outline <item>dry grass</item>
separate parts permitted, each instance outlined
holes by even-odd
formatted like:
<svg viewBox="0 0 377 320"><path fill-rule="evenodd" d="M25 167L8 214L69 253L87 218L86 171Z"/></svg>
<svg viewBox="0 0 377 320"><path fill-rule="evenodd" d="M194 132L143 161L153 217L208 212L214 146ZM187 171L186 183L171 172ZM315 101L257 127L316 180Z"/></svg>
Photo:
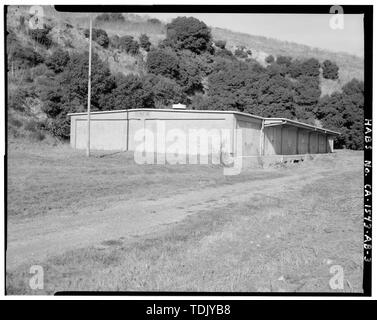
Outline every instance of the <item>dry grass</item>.
<svg viewBox="0 0 377 320"><path fill-rule="evenodd" d="M44 262L45 288L41 292L28 289L29 265L23 265L7 272L7 289L9 294L49 294L62 290L183 291L212 291L315 292L332 291L329 286L331 265L341 265L344 269L346 282L343 292L362 292L362 152L340 152L335 156L285 168L250 171L237 177L223 178L220 168L204 166L133 166L126 155L110 155L88 159L81 153L71 152L64 146L57 148L46 147L28 150L21 148L10 153L9 188L9 214L21 218L19 209L27 215L48 214L50 209L65 212L72 206L78 209L92 203L97 205L107 199L129 198L139 202L152 197L162 197L172 192L187 192L200 188L204 191L210 186L232 185L236 187L238 182L259 179L273 183L278 176L296 177L311 169L315 180L301 188L294 181L288 184L274 187L274 192L254 192L248 199L190 215L180 222L166 226L162 231L138 236L129 241L123 238L106 240L101 244L51 257Z"/></svg>
<svg viewBox="0 0 377 320"><path fill-rule="evenodd" d="M157 198L162 194L179 193L191 190L229 183L230 179L224 176L220 167L216 166L196 165L169 166L155 165L140 166L135 163L131 153L94 152L92 157L88 159L85 155L85 151L72 150L68 144L61 144L57 146L19 141L15 140L9 142L8 169L8 217L12 219L18 217L28 217L47 214L52 211L62 210L71 213L87 206L105 206L105 202L144 198ZM252 175L253 179L263 179L264 175L262 169L256 173L235 177L232 181L244 181ZM276 172L274 176L282 175Z"/></svg>

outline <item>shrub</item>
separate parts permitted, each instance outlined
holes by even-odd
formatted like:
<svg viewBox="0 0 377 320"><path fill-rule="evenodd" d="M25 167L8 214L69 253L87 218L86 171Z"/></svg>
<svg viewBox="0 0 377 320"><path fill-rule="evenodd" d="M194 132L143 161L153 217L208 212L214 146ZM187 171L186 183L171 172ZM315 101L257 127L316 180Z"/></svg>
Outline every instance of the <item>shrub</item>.
<svg viewBox="0 0 377 320"><path fill-rule="evenodd" d="M8 107L12 109L20 111L24 111L25 109L25 103L26 99L29 95L28 91L21 87L16 90L9 90L8 93Z"/></svg>
<svg viewBox="0 0 377 320"><path fill-rule="evenodd" d="M55 73L59 73L63 71L69 61L69 56L68 52L61 49L57 49L59 50L54 51L51 56L50 56L46 59L45 63L47 67L54 71Z"/></svg>
<svg viewBox="0 0 377 320"><path fill-rule="evenodd" d="M190 50L196 53L200 53L212 50L211 41L211 32L209 27L203 22L195 18L191 17L177 17L172 22L167 25L167 39L173 43L175 49L181 50L186 49Z"/></svg>
<svg viewBox="0 0 377 320"><path fill-rule="evenodd" d="M119 49L120 47L120 37L118 35L114 35L109 38L109 43L112 48L114 48Z"/></svg>
<svg viewBox="0 0 377 320"><path fill-rule="evenodd" d="M47 124L46 122L46 127L49 132L55 136L64 139L68 139L70 135L70 123L69 119L66 115L62 115L54 119L48 119Z"/></svg>
<svg viewBox="0 0 377 320"><path fill-rule="evenodd" d="M234 54L236 57L244 59L248 57L248 54L242 49L244 48L237 48L234 53Z"/></svg>
<svg viewBox="0 0 377 320"><path fill-rule="evenodd" d="M120 13L105 13L98 15L95 19L96 22L125 22L125 20L124 16Z"/></svg>
<svg viewBox="0 0 377 320"><path fill-rule="evenodd" d="M319 61L313 57L302 62L301 65L302 74L306 76L313 77L318 77L320 73L319 69L320 67Z"/></svg>
<svg viewBox="0 0 377 320"><path fill-rule="evenodd" d="M225 49L226 45L226 41L224 40L218 40L214 42L215 46L221 49Z"/></svg>
<svg viewBox="0 0 377 320"><path fill-rule="evenodd" d="M134 55L138 54L139 52L139 45L137 41L136 42L132 36L123 36L119 38L119 48L129 54Z"/></svg>
<svg viewBox="0 0 377 320"><path fill-rule="evenodd" d="M92 31L92 40L96 42L101 46L107 48L109 43L109 39L107 34L105 30L93 28ZM89 29L85 29L84 32L85 37L88 38L89 38L90 34L90 30Z"/></svg>
<svg viewBox="0 0 377 320"><path fill-rule="evenodd" d="M215 56L223 58L228 58L229 60L229 58L233 59L236 57L234 57L232 52L230 50L226 49L219 49L221 50L216 50L215 52Z"/></svg>
<svg viewBox="0 0 377 320"><path fill-rule="evenodd" d="M278 56L276 59L276 63L279 65L284 65L288 67L291 63L292 58L287 56Z"/></svg>
<svg viewBox="0 0 377 320"><path fill-rule="evenodd" d="M31 132L29 136L32 140L39 142L39 141L43 141L45 138L45 134L43 132L39 131L34 131L36 132Z"/></svg>
<svg viewBox="0 0 377 320"><path fill-rule="evenodd" d="M9 120L9 124L13 126L18 128L22 126L22 121L19 120L14 118L10 118Z"/></svg>
<svg viewBox="0 0 377 320"><path fill-rule="evenodd" d="M265 60L266 62L266 63L270 64L274 62L275 60L274 56L272 55L268 55L270 56L267 56Z"/></svg>
<svg viewBox="0 0 377 320"><path fill-rule="evenodd" d="M41 123L35 120L28 120L24 125L24 129L31 132L36 132L41 129Z"/></svg>
<svg viewBox="0 0 377 320"><path fill-rule="evenodd" d="M159 24L163 24L162 23L159 19L155 18L151 18L147 20L148 22L152 24L157 24L155 25Z"/></svg>
<svg viewBox="0 0 377 320"><path fill-rule="evenodd" d="M325 60L322 65L323 73L323 78L328 79L335 80L339 78L338 71L339 71L339 67L333 62L329 60Z"/></svg>
<svg viewBox="0 0 377 320"><path fill-rule="evenodd" d="M148 52L149 50L150 52L151 43L148 36L144 34L141 34L139 38L140 45L144 50Z"/></svg>
<svg viewBox="0 0 377 320"><path fill-rule="evenodd" d="M44 62L44 57L33 49L33 48L28 46L24 46L18 43L16 43L12 49L12 50L8 55L9 62L8 63L9 67L26 68L34 67L35 66L39 64Z"/></svg>
<svg viewBox="0 0 377 320"><path fill-rule="evenodd" d="M48 35L50 29L46 28L42 28L40 29L30 29L29 32L30 37L35 41L44 46L48 48L51 46L52 42L51 38Z"/></svg>

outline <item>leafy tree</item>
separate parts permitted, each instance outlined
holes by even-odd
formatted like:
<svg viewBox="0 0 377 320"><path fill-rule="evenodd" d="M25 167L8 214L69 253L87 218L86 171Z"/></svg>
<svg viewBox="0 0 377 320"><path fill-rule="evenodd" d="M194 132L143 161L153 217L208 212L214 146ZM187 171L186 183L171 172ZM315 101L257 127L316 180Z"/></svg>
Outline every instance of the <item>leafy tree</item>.
<svg viewBox="0 0 377 320"><path fill-rule="evenodd" d="M170 79L160 76L151 75L147 75L144 80L144 87L151 92L152 92L153 96L154 107L159 108L164 108L173 104L174 103L187 103L187 97L182 88L174 81Z"/></svg>
<svg viewBox="0 0 377 320"><path fill-rule="evenodd" d="M33 49L33 47L29 46L24 46L17 42L13 43L11 49L8 44L8 52L7 56L8 60L8 65L11 69L14 68L30 68L38 65L44 62L44 57Z"/></svg>
<svg viewBox="0 0 377 320"><path fill-rule="evenodd" d="M177 83L184 88L184 91L188 94L192 94L198 91L201 92L203 91L202 78L204 76L205 70L201 69L202 66L198 60L188 54L181 53L179 56L179 63L178 67L179 69L179 73L177 79Z"/></svg>
<svg viewBox="0 0 377 320"><path fill-rule="evenodd" d="M69 61L70 57L68 52L61 49L57 49L59 50L54 51L51 56L50 56L46 59L45 63L47 67L54 71L55 73L59 73L63 71Z"/></svg>
<svg viewBox="0 0 377 320"><path fill-rule="evenodd" d="M30 96L30 93L25 88L21 87L19 88L9 88L8 91L8 102L7 106L8 108L20 111L25 111L24 104L25 106L26 98Z"/></svg>
<svg viewBox="0 0 377 320"><path fill-rule="evenodd" d="M109 44L109 38L106 31L102 29L98 29L94 28L92 30L92 40L96 42L101 46L105 48L107 48ZM86 38L89 38L90 34L90 30L89 29L85 29L84 32L84 34Z"/></svg>
<svg viewBox="0 0 377 320"><path fill-rule="evenodd" d="M173 52L168 50L157 49L153 49L148 53L146 65L148 72L157 75L161 75L173 79L178 79L179 73L179 63L177 55Z"/></svg>
<svg viewBox="0 0 377 320"><path fill-rule="evenodd" d="M85 105L87 100L88 84L88 52L80 53L76 53L72 55L70 60L61 76L60 85L64 90L65 101L70 102L76 100L81 104ZM110 73L109 67L104 63L102 61L97 54L92 54L91 97L91 102L94 109L101 109L101 104L98 103L101 97L111 92L115 85L114 79Z"/></svg>
<svg viewBox="0 0 377 320"><path fill-rule="evenodd" d="M148 52L149 50L150 52L151 43L148 36L145 34L141 34L139 38L140 45L144 50Z"/></svg>
<svg viewBox="0 0 377 320"><path fill-rule="evenodd" d="M116 86L110 94L102 96L100 103L104 110L123 109L146 108L154 108L153 93L146 88L141 78L135 75L130 74L126 76L118 76Z"/></svg>
<svg viewBox="0 0 377 320"><path fill-rule="evenodd" d="M117 49L121 48L120 47L120 37L118 35L114 35L110 37L109 40L110 47Z"/></svg>
<svg viewBox="0 0 377 320"><path fill-rule="evenodd" d="M277 56L276 61L277 64L280 65L284 65L288 67L289 67L290 63L291 65L292 58L288 56Z"/></svg>
<svg viewBox="0 0 377 320"><path fill-rule="evenodd" d="M364 128L363 124L364 118L364 83L355 79L353 79L342 87L342 93L336 92L330 96L326 96L321 99L317 107L315 108L314 113L317 119L321 120L325 127L341 132L341 135L335 139L335 146L340 147L344 146L351 149L359 150L363 149Z"/></svg>
<svg viewBox="0 0 377 320"><path fill-rule="evenodd" d="M248 57L247 51L246 53L244 50L244 48L237 48L234 53L234 54L236 57L244 59Z"/></svg>
<svg viewBox="0 0 377 320"><path fill-rule="evenodd" d="M265 60L266 62L266 63L270 64L274 62L275 60L274 56L272 55L268 55L270 56L267 56Z"/></svg>
<svg viewBox="0 0 377 320"><path fill-rule="evenodd" d="M319 67L320 69L320 64L318 60L314 58L311 58L306 60L301 63L302 74L306 76L313 77L318 77L320 73Z"/></svg>
<svg viewBox="0 0 377 320"><path fill-rule="evenodd" d="M137 41L136 42L132 36L123 36L119 38L119 48L129 54L133 55L137 55L139 52L139 44Z"/></svg>
<svg viewBox="0 0 377 320"><path fill-rule="evenodd" d="M233 54L230 50L226 49L219 49L221 50L216 50L215 52L215 56L218 57L229 59L235 59L234 55Z"/></svg>
<svg viewBox="0 0 377 320"><path fill-rule="evenodd" d="M42 45L48 48L51 46L52 42L52 41L48 34L49 34L50 30L49 28L39 28L37 29L29 29L29 34L32 39Z"/></svg>
<svg viewBox="0 0 377 320"><path fill-rule="evenodd" d="M211 40L211 32L209 27L203 22L195 18L191 17L177 17L172 22L167 25L167 40L173 44L174 48L178 50L187 49L199 54L208 51L212 51Z"/></svg>
<svg viewBox="0 0 377 320"><path fill-rule="evenodd" d="M303 71L301 62L299 60L295 59L296 60L292 60L290 65L289 66L287 71L292 78L296 78L296 79L303 74Z"/></svg>
<svg viewBox="0 0 377 320"><path fill-rule="evenodd" d="M295 94L294 101L299 105L315 105L318 101L320 97L321 93L319 86L319 79L315 77L311 77L306 75L298 76L298 81L295 85Z"/></svg>
<svg viewBox="0 0 377 320"><path fill-rule="evenodd" d="M339 71L339 67L333 62L329 60L325 60L322 64L323 76L326 80L327 79L335 80L339 78L338 71Z"/></svg>

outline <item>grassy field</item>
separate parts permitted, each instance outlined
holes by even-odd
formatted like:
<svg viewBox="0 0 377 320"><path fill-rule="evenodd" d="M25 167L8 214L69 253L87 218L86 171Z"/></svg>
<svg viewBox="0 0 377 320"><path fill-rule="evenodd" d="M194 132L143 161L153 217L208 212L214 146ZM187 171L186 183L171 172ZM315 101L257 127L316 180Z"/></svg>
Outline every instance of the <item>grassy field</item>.
<svg viewBox="0 0 377 320"><path fill-rule="evenodd" d="M132 155L123 153L109 154L98 153L88 160L82 152L74 151L65 145L52 147L47 145L10 143L8 158L8 232L8 244L11 248L34 250L33 256L13 264L7 264L7 294L52 294L58 291L73 290L171 291L332 292L329 283L331 266L340 265L344 270L345 283L342 292L362 292L363 186L363 165L361 152L339 151L332 155L304 163L265 169L254 169L232 177L225 177L220 166L140 166L133 163ZM25 243L35 232L35 237L53 246L55 240L64 237L63 229L70 229L69 237L62 240L68 244L65 248L57 247L53 254L40 258L36 250L52 249L42 246L29 249ZM29 289L30 267L33 263L44 267L44 290ZM49 226L55 223L58 228L47 232ZM131 228L144 223L148 228ZM118 219L112 234L113 218ZM97 237L93 237L93 232L88 226L97 231ZM104 220L109 228L103 228ZM12 251L7 251L8 260Z"/></svg>

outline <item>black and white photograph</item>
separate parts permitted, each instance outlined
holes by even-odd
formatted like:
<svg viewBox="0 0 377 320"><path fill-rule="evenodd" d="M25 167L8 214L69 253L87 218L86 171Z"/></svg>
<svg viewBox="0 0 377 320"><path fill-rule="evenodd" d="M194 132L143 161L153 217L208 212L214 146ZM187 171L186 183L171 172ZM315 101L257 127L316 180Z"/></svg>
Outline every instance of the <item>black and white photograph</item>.
<svg viewBox="0 0 377 320"><path fill-rule="evenodd" d="M373 9L371 5L266 6L240 5L117 5L79 5L8 5L4 6L4 173L4 278L5 296L96 295L103 293L112 295L237 296L284 296L317 295L371 296L372 200L372 89ZM163 308L152 304L145 311L146 315L177 317L185 310ZM191 308L193 315L229 315L230 307L224 304L214 308Z"/></svg>

